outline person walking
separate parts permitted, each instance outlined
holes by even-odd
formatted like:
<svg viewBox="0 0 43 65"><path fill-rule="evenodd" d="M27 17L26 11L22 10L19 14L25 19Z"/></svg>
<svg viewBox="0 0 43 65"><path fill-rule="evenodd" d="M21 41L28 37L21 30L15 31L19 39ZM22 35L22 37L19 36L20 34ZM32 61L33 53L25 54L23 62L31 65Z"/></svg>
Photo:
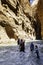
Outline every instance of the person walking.
<svg viewBox="0 0 43 65"><path fill-rule="evenodd" d="M21 51L25 52L25 42L22 38L21 40L20 47L20 53Z"/></svg>
<svg viewBox="0 0 43 65"><path fill-rule="evenodd" d="M18 42L17 40L18 46L20 43L20 38L18 38Z"/></svg>
<svg viewBox="0 0 43 65"><path fill-rule="evenodd" d="M34 50L34 46L33 41L30 45L30 51L33 51Z"/></svg>
<svg viewBox="0 0 43 65"><path fill-rule="evenodd" d="M40 58L39 53L38 46L36 44L35 48L35 52L37 56L38 60Z"/></svg>

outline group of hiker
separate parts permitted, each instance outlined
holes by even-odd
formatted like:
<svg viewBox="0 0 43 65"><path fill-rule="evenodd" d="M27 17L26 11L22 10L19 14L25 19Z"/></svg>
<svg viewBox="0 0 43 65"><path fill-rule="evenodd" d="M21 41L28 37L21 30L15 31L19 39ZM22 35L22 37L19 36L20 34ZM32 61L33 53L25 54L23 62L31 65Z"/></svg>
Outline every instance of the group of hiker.
<svg viewBox="0 0 43 65"><path fill-rule="evenodd" d="M32 53L35 49L35 51L37 58L40 58L39 53L38 46L36 45L34 46L33 42L31 42L30 46L30 50ZM18 42L20 52L25 52L25 41L22 39L18 39L17 44Z"/></svg>
<svg viewBox="0 0 43 65"><path fill-rule="evenodd" d="M36 44L34 47L33 41L30 45L30 51L33 52L34 50L37 56L37 58L40 58L39 53L38 46Z"/></svg>

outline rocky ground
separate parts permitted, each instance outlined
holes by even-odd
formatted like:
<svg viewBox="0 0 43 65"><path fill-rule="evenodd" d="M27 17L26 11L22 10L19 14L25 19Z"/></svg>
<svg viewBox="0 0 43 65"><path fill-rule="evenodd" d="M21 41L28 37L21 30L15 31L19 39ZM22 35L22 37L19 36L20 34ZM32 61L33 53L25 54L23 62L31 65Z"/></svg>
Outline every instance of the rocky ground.
<svg viewBox="0 0 43 65"><path fill-rule="evenodd" d="M31 43L26 44L25 47L25 53L23 52L19 52L19 46L18 45L16 46L9 46L5 47L4 45L4 47L0 47L0 65L43 65L43 50L42 52L43 45L41 41L40 43L38 42L33 44L36 45L37 43L39 50L40 59L37 59L36 56L35 52L31 53L30 50L30 46L29 48L30 44Z"/></svg>

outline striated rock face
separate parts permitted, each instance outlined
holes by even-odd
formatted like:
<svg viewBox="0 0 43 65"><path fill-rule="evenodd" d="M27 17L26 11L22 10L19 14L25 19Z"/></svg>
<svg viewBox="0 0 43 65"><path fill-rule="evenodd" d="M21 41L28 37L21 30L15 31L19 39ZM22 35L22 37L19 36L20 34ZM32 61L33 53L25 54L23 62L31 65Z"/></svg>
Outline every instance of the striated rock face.
<svg viewBox="0 0 43 65"><path fill-rule="evenodd" d="M41 34L43 38L43 0L39 0L37 11L39 19L41 23Z"/></svg>
<svg viewBox="0 0 43 65"><path fill-rule="evenodd" d="M37 29L35 28L35 23L37 27L37 25L39 25L39 27L38 30L40 30L41 27L39 24L37 24L37 22L36 23L37 20L36 17L34 17L35 16L35 13L33 13L33 8L34 8L34 12L36 12L36 9L34 7L32 8L32 7L29 2L28 0L0 0L0 26L1 26L0 29L1 29L2 26L3 29L2 30L6 30L4 31L4 34L2 34L2 37L0 36L0 39L4 38L3 36L5 34L5 38L7 38L7 39L11 39L12 37L13 39L17 40L18 38L23 38L23 39L32 39L33 40L33 39L41 39L41 33L39 34L39 31L37 31ZM40 35L40 38L39 37L37 38L37 36L39 36ZM1 30L0 30L1 31ZM3 32L3 31L2 31ZM0 34L1 34L1 33ZM38 34L37 34L38 33Z"/></svg>

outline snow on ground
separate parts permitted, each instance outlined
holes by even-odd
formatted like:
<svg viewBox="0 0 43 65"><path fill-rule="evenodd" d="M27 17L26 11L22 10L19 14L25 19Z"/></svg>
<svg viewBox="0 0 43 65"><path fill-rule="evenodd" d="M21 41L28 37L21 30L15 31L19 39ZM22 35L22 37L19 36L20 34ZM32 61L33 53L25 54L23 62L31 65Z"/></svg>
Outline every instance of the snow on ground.
<svg viewBox="0 0 43 65"><path fill-rule="evenodd" d="M39 49L40 55L40 59L38 59L37 60L36 55L33 51L33 53L30 52L30 47L29 49L30 44L26 44L25 47L25 53L23 52L19 52L19 46L18 45L14 46L10 46L4 47L5 46L1 47L0 48L0 65L43 65L43 52L41 52L41 51L40 48L41 50L41 45L39 44L37 44ZM34 45L35 45L35 44L34 43ZM42 44L42 46L43 46L43 45Z"/></svg>

